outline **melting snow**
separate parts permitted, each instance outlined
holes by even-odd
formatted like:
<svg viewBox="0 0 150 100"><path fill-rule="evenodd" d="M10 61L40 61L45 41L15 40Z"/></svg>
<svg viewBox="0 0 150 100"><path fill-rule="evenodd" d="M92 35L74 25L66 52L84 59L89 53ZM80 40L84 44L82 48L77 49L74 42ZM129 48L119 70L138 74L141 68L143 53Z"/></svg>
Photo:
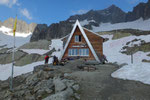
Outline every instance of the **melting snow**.
<svg viewBox="0 0 150 100"><path fill-rule="evenodd" d="M14 37L9 35L4 34L0 32L0 46L5 45L7 45L7 47L12 47L13 45ZM16 42L16 47L18 47L24 44L29 42L30 40L31 35L27 37L17 37L15 38Z"/></svg>
<svg viewBox="0 0 150 100"><path fill-rule="evenodd" d="M1 32L7 35L12 36L13 36L13 30L10 28L4 27L6 26L1 26L0 29ZM27 33L16 32L15 36L18 37L27 37L31 35L32 33L31 32Z"/></svg>
<svg viewBox="0 0 150 100"><path fill-rule="evenodd" d="M5 45L7 45L8 48L13 46L14 37L13 36L12 29L8 28L4 26L1 26L0 29L0 46ZM16 38L15 36L16 43L16 47L18 47L30 41L30 38L32 33L31 32L29 33L22 33L16 32Z"/></svg>
<svg viewBox="0 0 150 100"><path fill-rule="evenodd" d="M106 56L109 62L117 62L119 64L127 63L128 65L123 66L123 67L116 71L111 74L112 77L117 78L132 80L140 81L146 84L150 84L150 77L149 79L150 73L150 63L145 63L141 61L144 59L150 60L150 57L147 56L147 54L150 54L150 52L146 52L146 53L139 51L134 54L133 55L134 61L133 59L133 64L131 64L131 56L120 53L121 48L126 45L126 43L135 39L139 39L143 40L147 42L150 42L150 35L133 36L125 37L120 39L114 40L112 40L112 36L107 35L103 35L101 36L106 37L110 39L109 41L105 42L104 43L104 53ZM138 41L137 44L139 43Z"/></svg>
<svg viewBox="0 0 150 100"><path fill-rule="evenodd" d="M40 62L36 62L23 66L14 66L14 77L25 73L32 72L35 66L36 66L44 64L44 61L38 61ZM5 80L9 78L11 74L11 70L12 64L3 64L5 65L0 65L0 80ZM54 55L58 57L59 58L61 54L62 46L63 48L62 44L62 41L59 39L54 39L53 41L52 39L52 44L50 46L50 50L53 48L55 48L56 51L52 53L52 57ZM25 50L24 48L23 51L24 51L31 54L31 53L35 53L42 54L48 51L45 50L33 49L30 50L28 49ZM54 58L50 57L49 62L50 63L52 63L53 59Z"/></svg>
<svg viewBox="0 0 150 100"><path fill-rule="evenodd" d="M50 50L38 49L20 49L29 54L38 54L42 55L48 52Z"/></svg>
<svg viewBox="0 0 150 100"><path fill-rule="evenodd" d="M93 27L93 31L96 32L105 31L109 31L119 29L136 29L143 30L147 31L150 30L150 19L146 20L143 20L142 18L139 19L135 21L129 22L118 23L114 24L108 23L102 23L98 26L100 27L91 26Z"/></svg>
<svg viewBox="0 0 150 100"><path fill-rule="evenodd" d="M82 20L84 21L80 21L81 26L87 25L91 22L95 22L95 20Z"/></svg>

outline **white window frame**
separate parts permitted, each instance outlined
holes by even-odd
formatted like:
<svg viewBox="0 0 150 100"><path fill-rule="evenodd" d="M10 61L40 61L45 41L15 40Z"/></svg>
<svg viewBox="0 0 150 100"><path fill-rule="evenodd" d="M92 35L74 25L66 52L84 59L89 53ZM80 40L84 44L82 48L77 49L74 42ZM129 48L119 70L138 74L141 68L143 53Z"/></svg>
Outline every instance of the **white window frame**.
<svg viewBox="0 0 150 100"><path fill-rule="evenodd" d="M75 35L75 42L79 42L79 35Z"/></svg>
<svg viewBox="0 0 150 100"><path fill-rule="evenodd" d="M80 35L75 35L75 42L82 42L80 41L79 40L79 36L82 36Z"/></svg>
<svg viewBox="0 0 150 100"><path fill-rule="evenodd" d="M75 49L70 48L72 49L68 49L68 56L78 56L78 49L74 48Z"/></svg>
<svg viewBox="0 0 150 100"><path fill-rule="evenodd" d="M89 56L89 49L87 48L82 48L84 49L79 49L79 56Z"/></svg>

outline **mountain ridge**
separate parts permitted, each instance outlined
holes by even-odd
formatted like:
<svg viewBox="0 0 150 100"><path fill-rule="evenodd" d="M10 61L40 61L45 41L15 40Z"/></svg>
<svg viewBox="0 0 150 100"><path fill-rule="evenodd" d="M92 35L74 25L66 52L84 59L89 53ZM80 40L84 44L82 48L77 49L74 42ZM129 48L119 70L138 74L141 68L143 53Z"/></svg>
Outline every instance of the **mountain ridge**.
<svg viewBox="0 0 150 100"><path fill-rule="evenodd" d="M85 27L89 29L92 29L92 26L96 26L96 27L100 25L100 23L105 23L109 22L113 24L115 23L126 22L134 21L142 17L145 20L149 18L150 18L150 0L146 3L140 3L132 9L134 10L132 11L127 13L122 10L118 7L114 5L112 5L109 7L105 9L101 10L91 10L84 14L80 15L74 15L69 17L68 19L64 21L60 21L59 23L54 23L47 27L47 29L42 31L34 31L30 41L37 41L41 39L45 39L50 40L52 38L59 38L66 35L70 33L75 20L78 19L80 21L86 20L91 21L89 20L95 20L91 22L87 25L83 25L83 27ZM38 30L38 28L35 28L35 30ZM41 35L42 37L42 38L40 37Z"/></svg>
<svg viewBox="0 0 150 100"><path fill-rule="evenodd" d="M80 20L78 21L82 21L86 20L90 22L89 23L85 25L82 26L89 29L92 29L92 26L98 27L101 23L112 23L112 24L124 22L129 22L134 21L140 18L142 18L145 20L149 18L150 18L150 0L147 1L149 2L145 3L140 3L132 9L134 10L127 13L115 5L114 4L109 7L102 10L91 10L84 14L78 15L78 14L70 16L69 18L63 21L61 21L58 23L53 23L50 25L49 26L45 24L38 24L34 23L28 24L24 21L18 20L17 29L17 31L22 32L33 32L30 42L46 39L46 40L50 40L54 38L59 38L64 36L70 33L73 25L76 19ZM9 18L3 22L0 22L0 26L3 26L1 25L11 28L13 28L14 20L13 18Z"/></svg>

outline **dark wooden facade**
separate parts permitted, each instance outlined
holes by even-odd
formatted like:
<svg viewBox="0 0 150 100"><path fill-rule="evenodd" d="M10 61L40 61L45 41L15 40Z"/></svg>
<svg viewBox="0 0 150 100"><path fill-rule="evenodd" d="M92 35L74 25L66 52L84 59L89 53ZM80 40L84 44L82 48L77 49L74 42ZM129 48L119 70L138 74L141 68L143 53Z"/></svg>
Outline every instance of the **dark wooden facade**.
<svg viewBox="0 0 150 100"><path fill-rule="evenodd" d="M95 51L98 57L100 58L101 55L103 55L103 40L104 42L103 38L91 32L84 28L85 33L87 36Z"/></svg>
<svg viewBox="0 0 150 100"><path fill-rule="evenodd" d="M80 58L84 58L88 60L95 60L95 58L91 51L91 50L88 45L80 30L78 26L77 26L73 34L73 36L72 36L70 41L65 52L64 53L62 57L62 59L70 57L76 57L74 56L68 56L69 49L71 49L76 48L74 49L88 48L89 50L89 56L80 56ZM90 42L97 56L100 58L101 55L103 55L103 38L99 36L94 33L93 33L90 31L84 28L83 29L85 33L88 38L88 39ZM75 42L75 35L81 35L81 42ZM82 45L84 45L84 47L80 47ZM78 45L79 47L77 47Z"/></svg>

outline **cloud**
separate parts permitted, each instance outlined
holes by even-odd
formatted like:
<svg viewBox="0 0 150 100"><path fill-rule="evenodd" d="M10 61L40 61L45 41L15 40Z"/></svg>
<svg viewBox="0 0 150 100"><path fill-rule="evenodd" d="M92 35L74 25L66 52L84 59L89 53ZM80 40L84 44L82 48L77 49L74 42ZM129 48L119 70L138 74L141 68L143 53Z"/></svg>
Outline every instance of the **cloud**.
<svg viewBox="0 0 150 100"><path fill-rule="evenodd" d="M16 2L19 0L0 0L0 5L4 5L10 7L10 8L14 5L18 5L20 3Z"/></svg>
<svg viewBox="0 0 150 100"><path fill-rule="evenodd" d="M88 10L85 10L81 9L77 11L72 11L71 14L83 14L88 12Z"/></svg>
<svg viewBox="0 0 150 100"><path fill-rule="evenodd" d="M25 7L24 9L20 9L20 13L24 16L30 20L32 19L32 17L29 12Z"/></svg>

